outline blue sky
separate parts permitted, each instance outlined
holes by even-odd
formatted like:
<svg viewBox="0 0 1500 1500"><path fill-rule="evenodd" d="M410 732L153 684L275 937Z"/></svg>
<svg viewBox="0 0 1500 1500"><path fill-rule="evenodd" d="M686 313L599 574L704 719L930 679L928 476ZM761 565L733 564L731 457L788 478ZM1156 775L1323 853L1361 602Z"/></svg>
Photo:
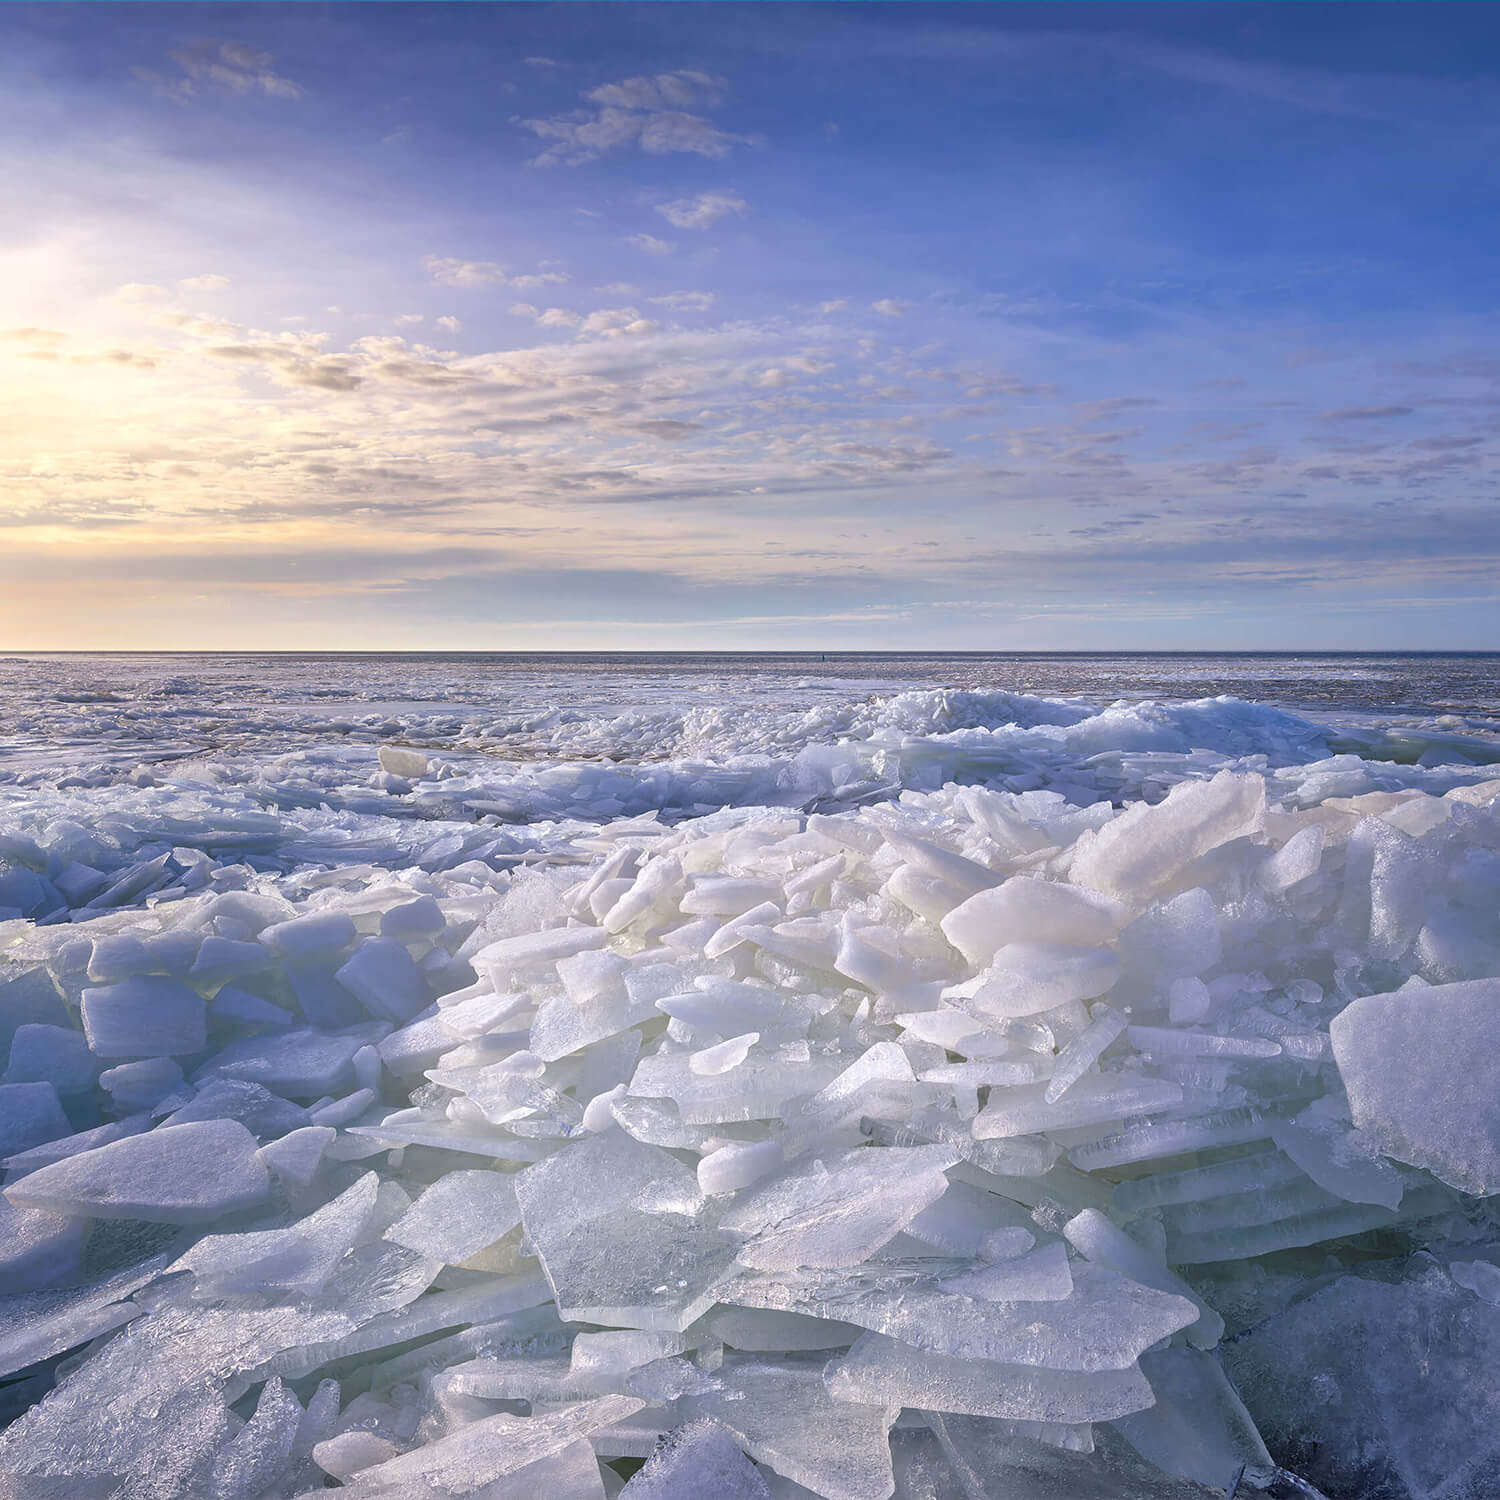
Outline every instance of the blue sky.
<svg viewBox="0 0 1500 1500"><path fill-rule="evenodd" d="M1500 647L1496 450L1499 443L1500 11L1480 5L357 4L12 5L0 10L0 533L0 647L758 648Z"/></svg>

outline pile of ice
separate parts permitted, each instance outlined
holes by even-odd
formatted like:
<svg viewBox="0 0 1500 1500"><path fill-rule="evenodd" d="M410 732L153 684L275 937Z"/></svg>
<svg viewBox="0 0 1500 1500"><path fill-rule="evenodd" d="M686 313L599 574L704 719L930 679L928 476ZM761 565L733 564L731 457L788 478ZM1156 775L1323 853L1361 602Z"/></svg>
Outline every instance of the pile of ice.
<svg viewBox="0 0 1500 1500"><path fill-rule="evenodd" d="M1246 770L1195 778L1191 765L1163 801L1126 806L954 784L839 813L740 807L668 827L649 814L573 833L560 866L267 871L50 923L12 922L1 953L0 1286L0 1497L283 1500L336 1486L355 1500L737 1500L948 1500L1315 1495L1463 1500L1495 1492L1500 1431L1500 1223L1500 782L1347 794Z"/></svg>

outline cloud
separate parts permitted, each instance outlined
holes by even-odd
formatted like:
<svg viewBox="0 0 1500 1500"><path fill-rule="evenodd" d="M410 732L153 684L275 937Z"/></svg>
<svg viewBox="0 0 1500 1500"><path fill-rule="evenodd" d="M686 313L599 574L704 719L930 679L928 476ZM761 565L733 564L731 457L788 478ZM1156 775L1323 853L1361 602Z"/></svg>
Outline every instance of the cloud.
<svg viewBox="0 0 1500 1500"><path fill-rule="evenodd" d="M182 71L182 77L168 79L153 70L138 68L132 70L135 76L161 93L183 100L196 97L206 88L218 89L241 95L260 93L267 96L295 100L303 97L305 91L300 85L272 70L273 55L237 41L200 38L169 55Z"/></svg>
<svg viewBox="0 0 1500 1500"><path fill-rule="evenodd" d="M582 96L595 107L546 118L513 117L511 123L553 143L531 161L534 166L580 165L615 150L634 145L651 156L686 152L714 159L723 158L736 144L758 144L761 138L724 132L703 116L689 110L714 107L722 101L727 81L715 75L689 69L633 78L595 88Z"/></svg>
<svg viewBox="0 0 1500 1500"><path fill-rule="evenodd" d="M897 318L903 316L907 308L907 304L890 298L884 298L871 303L872 310L883 317Z"/></svg>
<svg viewBox="0 0 1500 1500"><path fill-rule="evenodd" d="M397 326L408 326L422 323L425 320L424 315L408 313L395 316L394 321Z"/></svg>
<svg viewBox="0 0 1500 1500"><path fill-rule="evenodd" d="M217 274L204 274L179 280L176 285L182 290L197 292L210 292L222 290L230 285L229 277Z"/></svg>
<svg viewBox="0 0 1500 1500"><path fill-rule="evenodd" d="M744 214L748 209L748 203L736 194L725 189L705 192L658 206L656 211L664 217L676 228L704 230L731 214Z"/></svg>
<svg viewBox="0 0 1500 1500"><path fill-rule="evenodd" d="M543 70L554 70L564 65L552 58L544 56L529 56L523 60L526 66Z"/></svg>
<svg viewBox="0 0 1500 1500"><path fill-rule="evenodd" d="M1378 420L1407 416L1412 414L1416 408L1400 405L1355 407L1332 410L1323 413L1323 419L1327 421Z"/></svg>
<svg viewBox="0 0 1500 1500"><path fill-rule="evenodd" d="M564 273L546 271L513 277L509 279L509 284L514 287L525 289L535 289L550 285L567 283L570 278Z"/></svg>
<svg viewBox="0 0 1500 1500"><path fill-rule="evenodd" d="M169 291L160 285L132 282L118 287L113 295L113 300L123 303L134 304L165 301L170 295Z"/></svg>
<svg viewBox="0 0 1500 1500"><path fill-rule="evenodd" d="M505 267L490 261L466 261L429 255L423 258L423 266L440 285L457 288L475 288L506 283L508 279Z"/></svg>
<svg viewBox="0 0 1500 1500"><path fill-rule="evenodd" d="M684 291L657 296L650 299L653 304L666 306L675 310L698 311L707 311L717 300L714 293L702 291Z"/></svg>
<svg viewBox="0 0 1500 1500"><path fill-rule="evenodd" d="M675 246L671 243L645 233L638 233L626 237L626 242L636 248L653 255L667 255L674 252Z"/></svg>
<svg viewBox="0 0 1500 1500"><path fill-rule="evenodd" d="M826 316L841 311L846 310L849 305L847 299L841 298L820 303L818 310L820 314Z"/></svg>
<svg viewBox="0 0 1500 1500"><path fill-rule="evenodd" d="M456 317L449 314L435 318L435 325L448 331L455 332L459 331L462 326L460 320Z"/></svg>
<svg viewBox="0 0 1500 1500"><path fill-rule="evenodd" d="M12 341L54 347L66 341L66 336L62 331L32 326L23 326L0 329L0 340Z"/></svg>
<svg viewBox="0 0 1500 1500"><path fill-rule="evenodd" d="M639 336L652 334L658 331L659 324L642 317L634 307L599 310L584 319L581 328L582 333L596 333L606 337Z"/></svg>

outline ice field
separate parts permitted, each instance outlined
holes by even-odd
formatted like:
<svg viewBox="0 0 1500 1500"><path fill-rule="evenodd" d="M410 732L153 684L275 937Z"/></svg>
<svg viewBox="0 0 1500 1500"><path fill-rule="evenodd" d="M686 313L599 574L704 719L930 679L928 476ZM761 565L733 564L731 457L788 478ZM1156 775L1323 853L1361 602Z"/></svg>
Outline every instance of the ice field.
<svg viewBox="0 0 1500 1500"><path fill-rule="evenodd" d="M0 1500L450 1500L1245 1500L1494 1500L1500 1475L1500 658L343 659L186 657L0 658Z"/></svg>

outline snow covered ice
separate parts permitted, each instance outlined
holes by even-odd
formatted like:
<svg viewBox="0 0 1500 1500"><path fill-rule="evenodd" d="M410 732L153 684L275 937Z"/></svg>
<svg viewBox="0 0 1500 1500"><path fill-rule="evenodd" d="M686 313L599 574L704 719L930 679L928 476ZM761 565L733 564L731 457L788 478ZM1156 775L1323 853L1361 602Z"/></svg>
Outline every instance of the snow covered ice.
<svg viewBox="0 0 1500 1500"><path fill-rule="evenodd" d="M361 1500L802 1500L1328 1496L1336 1500L1475 1500L1500 1493L1500 785L1498 725L1352 707L1344 720L1224 697L1131 702L1093 685L940 687L907 662L874 678L699 666L500 671L454 662L268 665L184 658L169 664L0 662L0 697L16 727L0 750L0 1495L24 1500L286 1500L329 1491Z"/></svg>

